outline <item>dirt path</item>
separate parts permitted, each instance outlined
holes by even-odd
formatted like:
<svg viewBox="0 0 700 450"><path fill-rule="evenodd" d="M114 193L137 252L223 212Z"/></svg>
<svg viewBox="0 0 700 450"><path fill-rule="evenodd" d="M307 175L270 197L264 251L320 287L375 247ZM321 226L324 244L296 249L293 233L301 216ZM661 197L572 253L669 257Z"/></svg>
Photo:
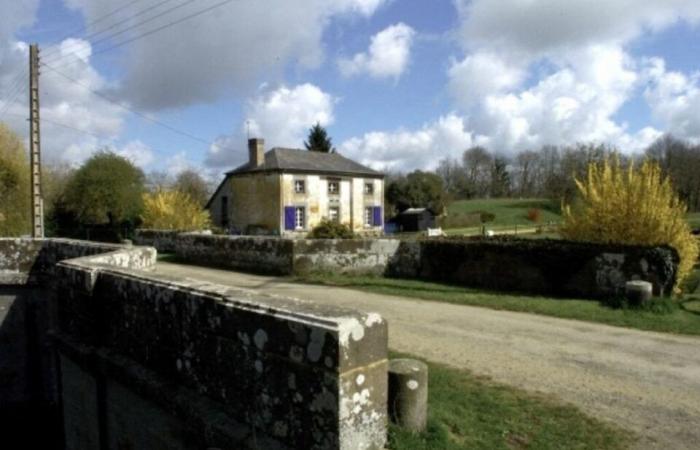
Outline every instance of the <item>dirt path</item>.
<svg viewBox="0 0 700 450"><path fill-rule="evenodd" d="M431 360L469 369L478 374L487 375L497 381L529 390L547 393L574 404L593 416L611 421L635 432L640 436L637 448L700 449L700 338L641 331L529 314L493 310L359 292L354 290L288 283L281 279L187 266L159 263L155 271L172 276L196 278L211 282L320 302L340 304L379 313L389 321L389 344L392 349L409 353Z"/></svg>

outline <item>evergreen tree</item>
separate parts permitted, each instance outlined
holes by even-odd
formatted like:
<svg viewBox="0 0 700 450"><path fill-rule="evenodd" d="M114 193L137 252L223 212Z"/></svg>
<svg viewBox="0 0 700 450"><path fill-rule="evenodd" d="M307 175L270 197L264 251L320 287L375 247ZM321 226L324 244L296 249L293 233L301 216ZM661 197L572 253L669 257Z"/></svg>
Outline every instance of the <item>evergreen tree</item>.
<svg viewBox="0 0 700 450"><path fill-rule="evenodd" d="M327 134L326 129L317 122L309 131L308 139L304 143L307 150L328 153L332 153L336 150L332 146L331 138Z"/></svg>

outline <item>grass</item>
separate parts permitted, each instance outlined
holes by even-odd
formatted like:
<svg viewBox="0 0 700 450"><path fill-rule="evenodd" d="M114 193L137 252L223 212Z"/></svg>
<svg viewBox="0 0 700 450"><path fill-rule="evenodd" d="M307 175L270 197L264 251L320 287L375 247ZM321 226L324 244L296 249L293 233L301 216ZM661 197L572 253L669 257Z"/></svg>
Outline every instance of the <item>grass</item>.
<svg viewBox="0 0 700 450"><path fill-rule="evenodd" d="M541 198L532 198L528 199L482 199L453 201L448 208L448 214L455 216L479 212L485 212L493 214L496 218L491 222L486 223L486 228L495 231L514 231L516 226L526 231L531 231L535 226L551 223L560 223L562 219L559 202ZM474 226L450 228L445 232L449 235L465 235L478 234L481 230L481 226ZM700 212L688 213L688 220L692 228L700 228ZM542 212L540 222L534 222L527 219L527 214L530 209L538 209ZM528 237L538 237L531 233L522 235ZM551 235L557 236L556 233L545 233Z"/></svg>
<svg viewBox="0 0 700 450"><path fill-rule="evenodd" d="M419 434L408 432L392 425L389 434L389 448L399 450L472 449L620 449L627 448L633 441L631 433L587 416L574 406L563 404L548 396L530 393L496 383L486 378L476 376L467 371L454 369L440 364L429 363L429 414L427 431ZM411 357L403 355L392 355L392 357Z"/></svg>
<svg viewBox="0 0 700 450"><path fill-rule="evenodd" d="M697 283L692 291L688 290L686 295L682 300L674 301L670 312L662 314L656 312L633 309L615 309L600 302L589 300L554 298L492 292L452 285L415 280L396 279L373 276L354 276L338 274L311 274L295 278L295 281L309 283L344 287L382 294L428 300L456 304L486 307L493 309L531 313L568 319L572 319L651 331L696 335L700 335L700 268L693 275L685 284Z"/></svg>
<svg viewBox="0 0 700 450"><path fill-rule="evenodd" d="M689 222L691 226L691 228L700 228L700 212L696 212L692 213L688 213L687 217Z"/></svg>
<svg viewBox="0 0 700 450"><path fill-rule="evenodd" d="M507 226L511 227L515 225L530 226L536 226L538 223L528 220L527 215L529 209L539 209L541 212L541 219L539 223L558 222L561 220L560 209L560 205L548 199L477 199L475 200L461 200L451 203L448 209L448 214L467 214L477 212L487 212L495 215L494 221L488 223L487 226L492 227Z"/></svg>

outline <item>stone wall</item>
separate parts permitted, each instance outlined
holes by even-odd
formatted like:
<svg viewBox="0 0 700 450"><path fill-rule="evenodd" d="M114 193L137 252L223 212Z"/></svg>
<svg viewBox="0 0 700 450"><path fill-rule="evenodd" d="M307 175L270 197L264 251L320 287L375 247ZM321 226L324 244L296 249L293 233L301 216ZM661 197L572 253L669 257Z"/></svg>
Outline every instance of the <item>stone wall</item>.
<svg viewBox="0 0 700 450"><path fill-rule="evenodd" d="M258 296L253 293L199 282L184 283L147 271L155 261L154 249L135 247L95 254L99 247L71 241L53 241L0 242L0 254L6 271L32 270L35 274L23 278L51 285L37 295L26 285L0 288L0 306L30 297L50 306L52 324L40 326L54 328L52 344L39 352L58 365L61 378L47 385L60 393L63 429L66 448L167 448L180 449L223 448L382 449L386 441L387 325L379 315L316 305L298 300ZM20 335L25 326L11 326L3 319L0 330ZM83 251L91 256L60 261L61 250L67 254ZM20 244L38 259L1 251L16 250ZM31 348L14 335L15 347ZM25 433L37 424L27 417ZM52 424L42 423L42 430L49 430ZM0 395L10 399L1 388ZM42 375L47 369L33 372Z"/></svg>
<svg viewBox="0 0 700 450"><path fill-rule="evenodd" d="M580 243L561 240L538 240L503 237L458 239L453 238L406 241L390 239L320 240L261 237L212 236L192 234L183 234L175 238L175 252L183 261L259 273L269 273L285 275L318 272L365 274L382 274L393 277L440 281L478 288L535 294L583 298L603 298L623 293L625 281L639 279L652 282L655 295L670 295L675 284L678 257L675 251L667 247L649 247Z"/></svg>
<svg viewBox="0 0 700 450"><path fill-rule="evenodd" d="M136 229L134 237L134 243L141 246L148 246L156 248L159 253L175 253L177 240L182 231L172 230L139 229L138 229Z"/></svg>
<svg viewBox="0 0 700 450"><path fill-rule="evenodd" d="M390 261L396 253L401 241L394 239L387 239L317 240L306 239L294 241L293 252L293 272L299 274L315 271L339 273L360 274L375 274L380 275L384 273Z"/></svg>
<svg viewBox="0 0 700 450"><path fill-rule="evenodd" d="M293 240L263 237L253 237L210 235L191 233L184 233L178 236L175 246L175 254L179 259L197 264L268 274L291 274L293 265Z"/></svg>
<svg viewBox="0 0 700 450"><path fill-rule="evenodd" d="M392 276L446 282L470 287L544 295L584 298L602 298L623 294L626 281L637 279L649 281L653 284L655 295L669 296L675 283L678 260L677 252L669 247L648 247L581 243L559 240L536 240L505 238L476 239L445 239L404 242L387 268L387 275Z"/></svg>

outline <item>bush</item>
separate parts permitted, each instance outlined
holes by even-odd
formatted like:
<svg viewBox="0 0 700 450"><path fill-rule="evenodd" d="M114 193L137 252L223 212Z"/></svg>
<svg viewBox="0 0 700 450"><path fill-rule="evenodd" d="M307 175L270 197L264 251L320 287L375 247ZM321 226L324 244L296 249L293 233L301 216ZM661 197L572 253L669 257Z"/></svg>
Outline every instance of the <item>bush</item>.
<svg viewBox="0 0 700 450"><path fill-rule="evenodd" d="M348 225L339 223L339 222L323 219L321 223L312 229L308 236L310 239L353 239L355 236L352 230Z"/></svg>
<svg viewBox="0 0 700 450"><path fill-rule="evenodd" d="M191 198L188 194L175 190L159 190L153 193L147 193L143 195L144 209L142 220L144 227L156 229L189 231L206 229L210 227L211 223L209 213L201 208L198 203Z"/></svg>
<svg viewBox="0 0 700 450"><path fill-rule="evenodd" d="M481 223L486 223L494 221L496 216L492 213L486 212L480 212L480 217Z"/></svg>
<svg viewBox="0 0 700 450"><path fill-rule="evenodd" d="M541 220L541 210L538 208L530 208L527 213L527 218L529 221L536 222L540 222Z"/></svg>
<svg viewBox="0 0 700 450"><path fill-rule="evenodd" d="M575 180L579 193L579 200L574 209L567 205L563 207L564 222L560 230L563 237L574 240L596 242L654 246L669 245L678 252L680 259L675 288L678 293L683 281L691 272L698 257L698 244L692 235L689 225L685 218L687 208L674 190L670 180L664 177L658 164L647 160L638 168L631 164L626 168L622 168L618 159L606 159L599 163L590 163L586 180Z"/></svg>

